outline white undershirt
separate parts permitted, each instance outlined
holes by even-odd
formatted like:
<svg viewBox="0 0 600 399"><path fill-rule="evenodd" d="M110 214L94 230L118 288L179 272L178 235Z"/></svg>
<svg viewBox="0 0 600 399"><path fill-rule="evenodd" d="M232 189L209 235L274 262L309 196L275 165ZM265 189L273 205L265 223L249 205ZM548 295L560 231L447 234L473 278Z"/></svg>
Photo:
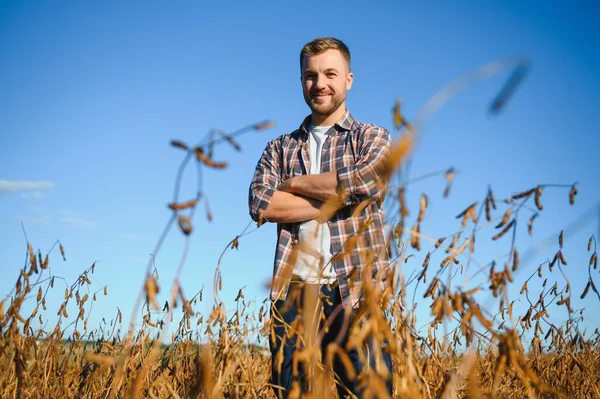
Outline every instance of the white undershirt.
<svg viewBox="0 0 600 399"><path fill-rule="evenodd" d="M301 223L299 230L299 241L300 249L295 267L293 273L307 283L318 283L322 284L334 282L336 279L336 274L330 261L332 257L331 251L330 230L327 222L323 223L318 223L315 219ZM315 126L310 124L308 129L309 131L309 145L310 167L309 174L316 174L321 173L321 162L322 146L326 137L326 133L332 126Z"/></svg>

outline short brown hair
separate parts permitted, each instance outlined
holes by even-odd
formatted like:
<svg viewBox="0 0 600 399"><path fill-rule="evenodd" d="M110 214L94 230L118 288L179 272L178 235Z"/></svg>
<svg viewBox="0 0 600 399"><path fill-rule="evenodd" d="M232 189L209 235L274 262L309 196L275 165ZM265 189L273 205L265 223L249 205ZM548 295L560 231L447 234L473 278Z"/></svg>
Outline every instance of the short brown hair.
<svg viewBox="0 0 600 399"><path fill-rule="evenodd" d="M328 37L324 37L315 39L308 43L304 45L300 53L300 67L302 72L303 61L305 57L308 57L320 54L328 50L332 49L339 50L343 57L347 60L349 68L351 59L350 52L348 48L345 43L340 40L334 38Z"/></svg>

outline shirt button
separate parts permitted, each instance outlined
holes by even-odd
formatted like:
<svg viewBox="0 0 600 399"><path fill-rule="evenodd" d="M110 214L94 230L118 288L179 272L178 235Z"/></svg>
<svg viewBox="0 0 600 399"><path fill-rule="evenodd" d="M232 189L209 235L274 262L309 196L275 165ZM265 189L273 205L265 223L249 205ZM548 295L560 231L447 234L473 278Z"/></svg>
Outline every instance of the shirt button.
<svg viewBox="0 0 600 399"><path fill-rule="evenodd" d="M299 242L300 241L296 238L294 239L293 240L293 244L298 244Z"/></svg>

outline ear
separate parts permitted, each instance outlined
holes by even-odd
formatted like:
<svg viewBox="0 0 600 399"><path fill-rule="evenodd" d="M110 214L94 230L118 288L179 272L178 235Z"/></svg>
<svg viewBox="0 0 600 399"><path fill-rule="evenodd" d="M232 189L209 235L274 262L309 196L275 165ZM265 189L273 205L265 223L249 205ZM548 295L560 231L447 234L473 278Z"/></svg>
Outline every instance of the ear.
<svg viewBox="0 0 600 399"><path fill-rule="evenodd" d="M350 72L347 74L346 81L346 90L350 90L352 86L353 82L354 76L352 72Z"/></svg>

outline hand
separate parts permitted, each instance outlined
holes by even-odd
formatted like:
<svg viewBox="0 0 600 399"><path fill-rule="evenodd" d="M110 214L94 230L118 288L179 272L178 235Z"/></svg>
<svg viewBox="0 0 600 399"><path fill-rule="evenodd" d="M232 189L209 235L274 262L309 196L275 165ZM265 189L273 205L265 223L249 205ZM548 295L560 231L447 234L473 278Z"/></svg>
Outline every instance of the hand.
<svg viewBox="0 0 600 399"><path fill-rule="evenodd" d="M286 192L291 193L293 192L293 181L296 179L292 177L293 178L290 178L281 183L277 188L277 190Z"/></svg>

